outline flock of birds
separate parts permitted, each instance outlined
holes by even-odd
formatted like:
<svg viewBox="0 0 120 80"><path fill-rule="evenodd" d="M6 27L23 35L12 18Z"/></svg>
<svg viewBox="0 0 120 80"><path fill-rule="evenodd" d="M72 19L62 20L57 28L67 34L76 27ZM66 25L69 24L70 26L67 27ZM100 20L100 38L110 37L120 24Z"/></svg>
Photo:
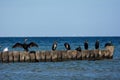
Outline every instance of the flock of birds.
<svg viewBox="0 0 120 80"><path fill-rule="evenodd" d="M28 52L29 50L29 48L34 47L39 47L37 46L39 45L34 42L30 42L28 45L27 42L28 39L26 39L25 38L24 43L17 43L12 46L12 48L15 48L19 47L24 49L24 51ZM66 49L67 50L71 50L70 44L66 42L65 44L64 42L64 45ZM52 50L55 51L57 48L57 42L55 41L52 46ZM88 43L87 39L84 43L84 46L85 50L88 50ZM96 40L95 45L95 49L99 49L99 40ZM112 46L112 42L111 41L107 43L106 42L105 47L108 46ZM81 47L79 46L74 50L81 51ZM4 50L3 48L3 52L9 51L8 50L7 46ZM2 47L1 45L0 48Z"/></svg>

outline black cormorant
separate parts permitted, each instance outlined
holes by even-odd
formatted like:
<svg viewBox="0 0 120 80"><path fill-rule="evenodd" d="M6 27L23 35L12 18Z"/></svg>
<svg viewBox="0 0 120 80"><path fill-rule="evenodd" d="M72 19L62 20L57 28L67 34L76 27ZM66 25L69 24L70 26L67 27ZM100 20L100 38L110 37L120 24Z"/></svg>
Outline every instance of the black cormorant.
<svg viewBox="0 0 120 80"><path fill-rule="evenodd" d="M87 39L84 43L84 47L87 51L88 49L88 43Z"/></svg>
<svg viewBox="0 0 120 80"><path fill-rule="evenodd" d="M26 41L22 44L23 43L16 43L16 44L12 46L12 48L16 48L19 47L24 48L25 51L29 51L28 47L29 48L34 47L38 47L38 45L36 43L32 42L31 42L28 44L26 43L27 39L24 40Z"/></svg>
<svg viewBox="0 0 120 80"><path fill-rule="evenodd" d="M71 49L69 43L64 43L65 48L68 50L70 50Z"/></svg>
<svg viewBox="0 0 120 80"><path fill-rule="evenodd" d="M110 42L106 43L104 47L111 46L113 46L112 41L108 41Z"/></svg>
<svg viewBox="0 0 120 80"><path fill-rule="evenodd" d="M55 51L57 47L57 42L55 41L52 46L52 50Z"/></svg>
<svg viewBox="0 0 120 80"><path fill-rule="evenodd" d="M81 47L80 46L75 49L76 50L81 52Z"/></svg>
<svg viewBox="0 0 120 80"><path fill-rule="evenodd" d="M96 40L95 45L95 49L99 49L99 40Z"/></svg>

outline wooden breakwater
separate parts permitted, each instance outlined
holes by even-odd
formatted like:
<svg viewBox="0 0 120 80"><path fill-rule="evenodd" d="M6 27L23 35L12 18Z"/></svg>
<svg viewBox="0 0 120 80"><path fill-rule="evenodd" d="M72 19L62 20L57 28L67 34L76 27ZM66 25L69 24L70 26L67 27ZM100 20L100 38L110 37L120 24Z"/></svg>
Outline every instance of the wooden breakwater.
<svg viewBox="0 0 120 80"><path fill-rule="evenodd" d="M114 50L114 46L108 46L103 50L83 50L80 52L75 50L61 51L38 51L34 52L33 50L33 52L17 51L1 52L0 53L0 62L54 62L59 61L74 60L95 60L108 59L112 59L113 57Z"/></svg>

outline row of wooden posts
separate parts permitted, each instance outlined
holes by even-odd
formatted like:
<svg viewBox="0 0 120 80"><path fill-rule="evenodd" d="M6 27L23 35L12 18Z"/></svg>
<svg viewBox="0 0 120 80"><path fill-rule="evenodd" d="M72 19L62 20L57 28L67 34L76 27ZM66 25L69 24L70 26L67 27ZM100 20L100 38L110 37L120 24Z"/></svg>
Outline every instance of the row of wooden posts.
<svg viewBox="0 0 120 80"><path fill-rule="evenodd" d="M80 52L75 50L61 51L39 51L33 52L29 53L31 52L19 51L14 51L4 52L0 52L0 62L54 62L59 61L74 60L95 60L108 59L112 59L113 57L114 50L114 46L109 46L104 50L83 50Z"/></svg>

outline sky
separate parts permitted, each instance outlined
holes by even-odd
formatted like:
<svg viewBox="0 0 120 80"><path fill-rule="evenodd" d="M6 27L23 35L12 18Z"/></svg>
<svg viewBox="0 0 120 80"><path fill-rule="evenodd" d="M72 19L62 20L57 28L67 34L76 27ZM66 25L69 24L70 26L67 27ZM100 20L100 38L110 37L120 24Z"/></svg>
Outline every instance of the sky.
<svg viewBox="0 0 120 80"><path fill-rule="evenodd" d="M0 0L0 37L39 37L44 36L42 37L51 36L97 36L120 36L120 0Z"/></svg>

